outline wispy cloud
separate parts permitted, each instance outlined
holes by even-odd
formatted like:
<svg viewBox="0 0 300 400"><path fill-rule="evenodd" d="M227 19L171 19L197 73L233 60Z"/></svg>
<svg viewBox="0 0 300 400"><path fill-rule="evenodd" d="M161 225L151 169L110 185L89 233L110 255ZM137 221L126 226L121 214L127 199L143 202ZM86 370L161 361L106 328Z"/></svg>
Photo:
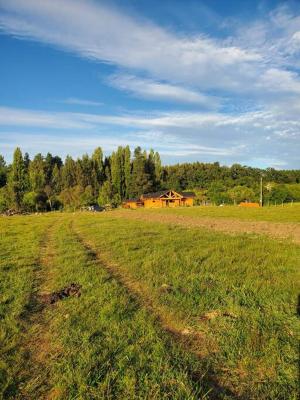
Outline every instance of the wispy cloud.
<svg viewBox="0 0 300 400"><path fill-rule="evenodd" d="M231 93L242 95L257 93L263 98L266 92L278 93L289 90L283 85L277 85L276 80L270 78L275 72L282 83L289 81L289 87L299 87L300 81L298 73L286 71L286 67L300 64L300 17L285 6L279 7L264 18L242 26L233 23L232 36L221 40L203 35L180 34L162 28L148 21L132 17L113 7L90 0L46 0L39 2L32 0L12 0L1 3L0 28L7 33L20 37L47 43L78 54L84 57L108 63L137 72L146 72L153 80L145 80L146 87L142 90L142 83L144 79L122 76L111 79L115 85L138 95L150 98L164 98L170 100L171 95L180 102L188 93L192 102L200 102L207 99L206 91L225 91L227 95Z"/></svg>
<svg viewBox="0 0 300 400"><path fill-rule="evenodd" d="M49 128L56 129L84 129L91 128L93 125L89 123L82 118L78 117L73 113L47 112L41 111L20 109L4 107L0 107L0 125L5 126L12 126L35 127Z"/></svg>
<svg viewBox="0 0 300 400"><path fill-rule="evenodd" d="M202 106L205 108L216 108L220 105L220 100L213 96L208 96L196 91L179 86L144 78L140 78L133 75L123 74L116 74L108 78L108 83L117 88L128 92L138 97L154 100L165 100L173 102L192 104L197 104Z"/></svg>
<svg viewBox="0 0 300 400"><path fill-rule="evenodd" d="M71 97L60 101L62 103L72 105L93 106L101 106L105 103L101 102L99 102L88 100Z"/></svg>
<svg viewBox="0 0 300 400"><path fill-rule="evenodd" d="M96 137L100 144L110 144L110 148L116 143L126 143L154 147L167 155L192 157L197 155L204 159L209 156L222 160L242 162L260 158L276 159L280 162L295 166L298 162L300 149L300 121L292 119L287 112L256 111L237 115L212 112L175 112L146 114L146 113L111 115L103 114L52 112L12 109L5 107L0 107L0 126L14 128L41 128L50 132L48 137L58 143L57 134L59 138L59 146L67 143L72 147L72 143L82 143L82 151L89 149L90 139L94 144ZM118 132L117 138L114 132Z"/></svg>
<svg viewBox="0 0 300 400"><path fill-rule="evenodd" d="M79 113L61 113L0 108L0 122L1 126L43 127L55 130L87 130L91 132L104 126L117 126L124 129L142 132L158 132L157 143L167 137L171 144L171 134L177 146L182 146L184 152L200 151L199 145L203 146L207 152L211 149L231 151L231 159L237 161L266 158L294 166L299 158L300 106L299 96L300 92L300 11L294 11L286 5L278 7L267 15L247 24L232 20L231 33L227 38L213 38L203 34L178 33L138 17L133 17L110 5L90 0L10 0L5 2L0 0L0 29L8 34L49 44L89 59L107 63L116 68L116 73L108 80L113 87L144 99L172 101L198 106L202 110L206 106L214 112L182 112L154 113L138 112L115 115ZM226 102L234 109L245 101L247 111L233 112L226 110ZM89 100L69 99L69 104L88 105ZM178 148L172 147L164 150L178 153Z"/></svg>
<svg viewBox="0 0 300 400"><path fill-rule="evenodd" d="M123 67L147 71L154 77L160 79L173 80L187 84L192 84L206 88L216 87L223 88L232 88L252 79L255 72L251 67L251 63L256 63L262 59L262 55L255 51L244 49L237 46L227 45L224 41L211 39L200 34L196 36L180 36L175 34L147 21L134 19L127 15L113 8L92 1L66 0L46 0L39 2L32 0L11 0L2 4L3 11L0 18L0 26L2 30L14 35L53 44L67 50L75 52L84 57L104 61Z"/></svg>

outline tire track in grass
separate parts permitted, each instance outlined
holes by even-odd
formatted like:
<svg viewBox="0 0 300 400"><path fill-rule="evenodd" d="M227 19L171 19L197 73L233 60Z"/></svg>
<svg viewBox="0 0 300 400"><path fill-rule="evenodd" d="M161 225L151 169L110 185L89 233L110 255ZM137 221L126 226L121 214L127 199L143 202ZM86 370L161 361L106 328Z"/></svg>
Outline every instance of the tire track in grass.
<svg viewBox="0 0 300 400"><path fill-rule="evenodd" d="M45 312L46 305L43 299L43 292L47 290L47 283L51 278L50 274L51 264L55 254L53 244L55 231L59 228L58 221L54 221L46 229L40 241L40 250L37 258L33 282L33 289L26 310L21 316L25 331L24 338L21 348L24 353L24 364L20 368L18 379L19 383L18 388L18 393L14 399L31 400L34 398L39 399L44 399L49 398L45 394L48 390L48 383L50 354L53 350L50 351L51 345L47 330L48 318Z"/></svg>
<svg viewBox="0 0 300 400"><path fill-rule="evenodd" d="M185 351L191 352L199 359L204 361L204 365L205 373L201 372L191 374L191 378L196 382L201 379L211 390L208 398L213 399L236 398L243 399L243 396L237 396L229 387L225 387L221 385L215 373L211 369L208 363L205 363L208 348L204 352L198 349L205 348L205 336L188 328L180 327L177 325L173 316L162 312L154 303L152 299L147 296L141 285L136 281L130 277L124 275L118 267L118 265L110 261L99 252L95 247L95 245L85 238L80 231L75 226L73 219L70 224L70 228L77 240L85 250L91 260L95 262L102 268L104 268L109 275L116 280L121 287L125 288L129 296L132 296L139 305L147 309L158 323L163 332L167 333L174 343L182 346Z"/></svg>
<svg viewBox="0 0 300 400"><path fill-rule="evenodd" d="M54 284L64 284L71 279L77 279L82 286L82 300L60 302L57 306L57 316L49 325L49 330L54 333L53 341L58 340L63 350L59 362L51 376L51 399L81 398L86 399L121 399L125 398L158 399L200 399L208 398L200 379L195 383L185 371L192 367L190 361L184 366L181 360L183 352L176 348L172 348L166 337L160 334L152 320L145 316L146 310L140 308L131 294L106 272L104 268L99 269L99 261L83 246L71 228L69 219L65 221L56 238L56 252L54 268ZM122 382L128 383L128 372L121 369L125 359L129 370L133 368L138 381L135 396L118 396ZM165 356L161 359L157 358L158 347ZM137 351L142 357L134 360L134 355ZM146 389L138 388L141 383L146 383ZM163 376L153 380L158 371ZM153 373L151 369L152 353L153 355ZM61 335L57 335L59 326L62 331ZM166 367L160 367L162 359ZM146 348L140 347L141 340ZM127 364L132 357L133 364ZM152 334L159 340L154 340ZM103 390L108 381L109 385ZM157 392L163 394L158 397ZM143 330L148 327L147 333ZM149 362L144 364L146 358ZM184 394L178 397L179 393Z"/></svg>

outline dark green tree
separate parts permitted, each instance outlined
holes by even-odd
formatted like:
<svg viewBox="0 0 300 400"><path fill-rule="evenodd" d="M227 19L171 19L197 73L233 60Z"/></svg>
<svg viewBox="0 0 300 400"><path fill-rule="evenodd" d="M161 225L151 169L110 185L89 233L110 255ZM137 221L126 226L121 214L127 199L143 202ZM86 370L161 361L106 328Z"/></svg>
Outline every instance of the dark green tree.
<svg viewBox="0 0 300 400"><path fill-rule="evenodd" d="M33 161L30 162L29 167L29 181L31 190L35 192L42 192L46 184L46 182L45 165L43 156L39 153L34 157Z"/></svg>
<svg viewBox="0 0 300 400"><path fill-rule="evenodd" d="M21 150L17 147L14 153L13 157L13 161L9 175L8 180L8 188L11 198L11 206L19 210L21 209L23 197L24 193L26 189L26 174L23 156Z"/></svg>
<svg viewBox="0 0 300 400"><path fill-rule="evenodd" d="M124 150L124 173L125 193L125 198L129 198L130 193L131 179L131 167L132 169L131 162L131 152L129 146L126 146Z"/></svg>
<svg viewBox="0 0 300 400"><path fill-rule="evenodd" d="M3 156L1 154L0 157L0 188L6 185L7 179L7 167Z"/></svg>
<svg viewBox="0 0 300 400"><path fill-rule="evenodd" d="M116 152L113 152L111 158L111 175L112 183L114 190L115 193L119 195L120 199L124 198L126 193L125 174L125 150L123 147L119 146Z"/></svg>
<svg viewBox="0 0 300 400"><path fill-rule="evenodd" d="M69 188L74 186L77 184L76 179L76 164L74 160L73 160L71 156L67 156L64 165L62 169L61 177L62 187L65 188Z"/></svg>
<svg viewBox="0 0 300 400"><path fill-rule="evenodd" d="M105 179L104 165L103 158L103 153L101 147L97 147L99 148L96 148L92 156L92 166L93 170L92 175L92 185L95 193L98 193L99 189L103 183Z"/></svg>
<svg viewBox="0 0 300 400"><path fill-rule="evenodd" d="M58 166L59 165L55 164L52 172L51 183L51 187L53 188L53 192L56 194L59 194L62 189L62 185L61 170Z"/></svg>
<svg viewBox="0 0 300 400"><path fill-rule="evenodd" d="M149 176L146 171L147 169L147 159L144 152L142 152L141 148L137 147L134 151L134 157L132 165L132 172L131 181L130 196L139 196L150 191L152 187L152 183Z"/></svg>

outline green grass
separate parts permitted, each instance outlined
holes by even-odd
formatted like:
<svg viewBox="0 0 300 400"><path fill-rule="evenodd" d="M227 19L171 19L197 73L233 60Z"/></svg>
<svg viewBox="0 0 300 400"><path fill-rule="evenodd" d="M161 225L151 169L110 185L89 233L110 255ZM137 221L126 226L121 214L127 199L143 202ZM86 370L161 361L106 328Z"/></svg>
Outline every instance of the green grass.
<svg viewBox="0 0 300 400"><path fill-rule="evenodd" d="M299 290L299 247L288 242L280 242L267 238L248 235L230 236L206 230L184 228L144 222L115 219L112 213L111 217L103 216L79 216L76 221L82 234L100 251L117 263L122 274L143 285L145 297L151 299L163 313L174 318L179 326L185 326L205 335L209 347L217 351L209 355L209 360L218 376L238 393L248 394L252 398L296 398L297 361L297 337L299 333L296 312L296 301ZM233 318L221 316L206 322L201 320L202 315L213 310L234 315L238 318ZM166 294L160 287L165 284L172 285L172 290Z"/></svg>
<svg viewBox="0 0 300 400"><path fill-rule="evenodd" d="M285 222L296 223L300 223L300 203L294 203L293 205L287 204L283 206L274 206L259 208L250 208L226 205L222 207L212 206L200 206L181 208L174 208L151 210L145 209L145 212L154 212L179 215L195 217L227 218L231 218L243 220L256 221ZM139 209L139 213L144 211Z"/></svg>
<svg viewBox="0 0 300 400"><path fill-rule="evenodd" d="M24 399L44 398L47 394L50 398L65 399L194 399L203 398L210 390L203 372L203 377L196 382L194 376L199 375L199 364L195 356L186 352L161 330L155 319L145 308L140 306L132 296L96 262L93 256L83 247L70 227L71 215L65 215L56 220L55 229L51 228L51 235L48 239L48 247L44 251L43 257L47 258L47 263L40 265L46 278L40 284L43 291L51 292L74 282L82 284L82 294L80 298L69 298L54 305L47 306L44 310L34 310L35 316L27 316L32 323L24 334L23 340L19 341L20 329L13 332L21 352L11 354L10 349L1 346L2 371L5 375L9 369L4 363L9 359L15 362L15 367L10 370L10 379L2 379L2 398ZM33 272L36 267L31 260L29 275L22 278L16 256L14 252L6 254L18 277L13 284L19 290L18 281L28 288L22 291L29 294L32 290ZM9 232L17 227L18 241L22 240L21 231L24 226L18 219L10 220ZM26 307L28 300L21 303L18 314L6 309L14 320L14 327L19 324L20 314ZM41 237L42 225L45 230L45 224L42 218L39 232L34 224L32 226L37 235ZM8 235L7 246L10 240L15 235ZM4 321L4 325L10 326L9 321ZM25 255L26 249L20 249ZM24 293L19 298L26 297Z"/></svg>
<svg viewBox="0 0 300 400"><path fill-rule="evenodd" d="M111 212L100 214L80 213L4 218L0 219L0 398L9 399L37 398L70 399L185 399L217 398L230 399L242 396L253 399L297 399L297 340L300 332L296 312L296 302L299 291L299 273L300 247L288 241L277 241L258 235L228 235L212 231L123 219ZM81 298L69 298L44 308L36 307L37 293L57 290L75 281L83 286ZM168 332L168 324L179 332L184 330L198 335L196 341L183 341ZM209 321L202 318L207 312L218 311L218 315ZM88 243L98 256L84 246L83 242ZM107 266L116 272L115 276L107 273ZM216 390L216 382L228 392ZM169 285L169 290L162 290L162 285Z"/></svg>
<svg viewBox="0 0 300 400"><path fill-rule="evenodd" d="M24 328L26 324L24 317L30 305L32 293L34 289L33 285L34 281L34 271L38 268L39 252L44 230L51 223L53 218L41 217L15 217L11 219L5 218L0 218L0 399L4 391L14 391L14 385L18 369L18 365L22 362L23 353L20 352L20 344L23 338Z"/></svg>

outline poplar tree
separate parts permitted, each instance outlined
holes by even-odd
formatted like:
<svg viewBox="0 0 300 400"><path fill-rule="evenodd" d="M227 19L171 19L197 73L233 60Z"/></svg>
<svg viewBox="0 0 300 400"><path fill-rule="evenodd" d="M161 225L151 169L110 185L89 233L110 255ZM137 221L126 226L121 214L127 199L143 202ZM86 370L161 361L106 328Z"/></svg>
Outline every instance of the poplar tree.
<svg viewBox="0 0 300 400"><path fill-rule="evenodd" d="M131 154L129 146L127 145L124 150L124 173L125 193L125 198L129 198L130 196L131 175Z"/></svg>
<svg viewBox="0 0 300 400"><path fill-rule="evenodd" d="M42 191L44 189L46 182L45 167L44 160L41 154L39 153L34 157L33 161L30 162L29 167L29 181L31 189L32 190L36 192Z"/></svg>
<svg viewBox="0 0 300 400"><path fill-rule="evenodd" d="M92 161L87 154L86 154L82 156L82 158L77 160L76 165L76 180L77 184L84 188L87 186L91 186L93 178L92 174L93 168Z"/></svg>
<svg viewBox="0 0 300 400"><path fill-rule="evenodd" d="M117 150L117 152L113 152L112 154L111 161L111 175L113 187L115 192L119 195L120 199L124 199L126 191L125 182L125 148L119 146Z"/></svg>
<svg viewBox="0 0 300 400"><path fill-rule="evenodd" d="M93 171L92 172L93 182L92 184L95 191L97 192L102 185L105 179L105 175L103 157L103 153L101 147L97 147L94 152L92 156Z"/></svg>
<svg viewBox="0 0 300 400"><path fill-rule="evenodd" d="M134 151L134 157L132 165L131 187L130 192L130 196L139 196L148 191L151 186L149 182L149 175L146 171L146 165L147 161L146 156L144 151L143 153L139 145Z"/></svg>
<svg viewBox="0 0 300 400"><path fill-rule="evenodd" d="M51 183L51 185L55 194L59 194L62 188L61 175L61 171L59 168L57 164L55 164L52 172Z"/></svg>
<svg viewBox="0 0 300 400"><path fill-rule="evenodd" d="M155 174L155 178L156 188L160 190L162 178L162 167L161 160L160 156L158 152L155 152L154 157Z"/></svg>
<svg viewBox="0 0 300 400"><path fill-rule="evenodd" d="M62 184L64 188L68 188L72 187L76 185L76 164L74 160L73 160L71 156L67 156L64 165L62 169Z"/></svg>
<svg viewBox="0 0 300 400"><path fill-rule="evenodd" d="M0 187L1 187L5 186L7 179L7 169L5 161L3 156L1 154L0 157Z"/></svg>
<svg viewBox="0 0 300 400"><path fill-rule="evenodd" d="M11 166L11 169L8 180L8 186L11 196L12 206L16 208L17 210L21 209L22 201L23 197L26 187L26 175L24 161L23 156L21 150L17 147L14 153L13 158L13 162Z"/></svg>

